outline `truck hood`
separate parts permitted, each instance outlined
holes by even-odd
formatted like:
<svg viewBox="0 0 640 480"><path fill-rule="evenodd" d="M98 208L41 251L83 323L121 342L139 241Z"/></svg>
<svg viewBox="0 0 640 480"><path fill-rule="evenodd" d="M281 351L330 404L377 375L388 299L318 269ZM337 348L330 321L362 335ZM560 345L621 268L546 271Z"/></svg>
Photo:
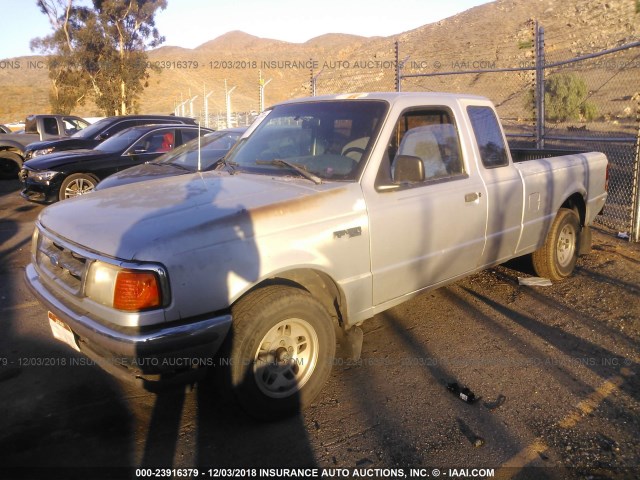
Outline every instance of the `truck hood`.
<svg viewBox="0 0 640 480"><path fill-rule="evenodd" d="M134 187L125 185L94 192L49 206L40 213L39 221L43 227L68 240L97 253L124 260L161 261L166 255L195 250L238 239L238 231L249 232L252 236L291 227L297 222L309 222L310 209L321 209L319 202L325 196L338 194L353 185L335 182L316 185L304 179L245 174L230 175L225 172L204 172L177 176L139 183Z"/></svg>
<svg viewBox="0 0 640 480"><path fill-rule="evenodd" d="M169 163L161 164L151 162L134 166L113 174L104 179L97 185L96 190L101 190L118 186L152 180L165 177L181 175L193 173Z"/></svg>

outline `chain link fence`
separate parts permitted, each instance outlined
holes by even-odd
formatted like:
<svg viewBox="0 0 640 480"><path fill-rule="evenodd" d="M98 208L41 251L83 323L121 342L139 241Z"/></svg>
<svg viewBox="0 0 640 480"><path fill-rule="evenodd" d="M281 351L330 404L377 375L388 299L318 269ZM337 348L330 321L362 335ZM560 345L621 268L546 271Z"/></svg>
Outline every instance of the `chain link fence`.
<svg viewBox="0 0 640 480"><path fill-rule="evenodd" d="M557 50L547 55L545 73L546 97L544 131L545 145L550 146L564 146L600 151L606 154L609 160L609 195L604 213L598 220L603 225L622 232L630 232L637 242L639 232L636 223L638 208L638 201L634 178L638 170L638 158L637 149L640 120L640 45L636 44L617 51L583 55L582 59L565 59ZM580 99L568 98L563 108L553 96L558 97L568 88L586 92Z"/></svg>
<svg viewBox="0 0 640 480"><path fill-rule="evenodd" d="M639 165L640 121L640 41L601 50L596 44L591 45L591 51L577 48L574 36L565 32L545 37L544 29L533 22L516 32L516 41L505 42L502 48L485 49L492 52L491 57L470 59L466 47L439 49L436 54L428 53L425 46L414 47L414 51L402 51L402 45L396 42L394 55L379 62L380 68L353 68L353 62L346 61L347 67L311 73L309 90L315 95L392 90L445 92L475 94L490 98L496 106L511 144L518 147L554 148L604 152L609 160L608 200L603 214L596 219L598 223L616 231L629 233L631 240L640 241Z"/></svg>

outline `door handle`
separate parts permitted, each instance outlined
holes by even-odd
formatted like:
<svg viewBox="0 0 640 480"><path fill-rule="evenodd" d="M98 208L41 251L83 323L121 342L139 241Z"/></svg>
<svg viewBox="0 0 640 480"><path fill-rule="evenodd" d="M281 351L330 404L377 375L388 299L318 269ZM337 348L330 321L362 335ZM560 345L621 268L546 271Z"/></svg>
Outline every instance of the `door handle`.
<svg viewBox="0 0 640 480"><path fill-rule="evenodd" d="M473 202L477 200L482 196L481 192L471 192L473 193L469 193L465 194L465 202L469 203Z"/></svg>

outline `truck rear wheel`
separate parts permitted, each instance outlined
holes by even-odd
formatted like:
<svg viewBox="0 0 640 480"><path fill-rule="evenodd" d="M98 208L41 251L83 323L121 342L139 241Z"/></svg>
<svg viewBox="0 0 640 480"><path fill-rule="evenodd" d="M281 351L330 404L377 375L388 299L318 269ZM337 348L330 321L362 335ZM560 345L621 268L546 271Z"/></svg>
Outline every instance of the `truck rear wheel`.
<svg viewBox="0 0 640 480"><path fill-rule="evenodd" d="M239 401L248 413L262 419L278 418L296 413L309 404L317 397L331 372L336 346L336 339L332 320L325 308L306 291L292 287L273 285L251 292L232 309L233 319L232 333L227 340L226 352L229 356L229 374L232 387Z"/></svg>
<svg viewBox="0 0 640 480"><path fill-rule="evenodd" d="M579 241L581 228L578 215L572 209L561 208L558 213L545 240L544 245L532 254L533 267L538 276L548 278L554 281L559 281L571 275L577 261L579 249Z"/></svg>

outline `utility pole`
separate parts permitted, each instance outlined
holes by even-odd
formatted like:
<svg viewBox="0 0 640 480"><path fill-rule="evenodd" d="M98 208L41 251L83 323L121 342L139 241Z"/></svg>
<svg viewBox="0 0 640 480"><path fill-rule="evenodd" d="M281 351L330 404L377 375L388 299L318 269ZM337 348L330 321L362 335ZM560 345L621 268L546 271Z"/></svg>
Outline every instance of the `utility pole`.
<svg viewBox="0 0 640 480"><path fill-rule="evenodd" d="M264 89L268 83L270 83L272 79L270 79L266 81L262 78L261 69L259 72L259 111L260 113L264 111Z"/></svg>
<svg viewBox="0 0 640 480"><path fill-rule="evenodd" d="M196 95L189 100L189 111L190 115L189 115L191 118L195 118L194 113L194 107L193 109L195 99L198 98L198 95Z"/></svg>
<svg viewBox="0 0 640 480"><path fill-rule="evenodd" d="M176 116L185 116L185 106L186 104L189 100L182 101L182 99L176 106L174 112Z"/></svg>
<svg viewBox="0 0 640 480"><path fill-rule="evenodd" d="M208 100L209 96L214 92L210 91L209 93L204 96L204 113L205 121L204 119L205 127L209 128L209 107Z"/></svg>
<svg viewBox="0 0 640 480"><path fill-rule="evenodd" d="M232 87L229 91L227 85L227 81L225 78L225 98L226 110L227 124L227 128L231 128L231 93L235 90L236 86Z"/></svg>

